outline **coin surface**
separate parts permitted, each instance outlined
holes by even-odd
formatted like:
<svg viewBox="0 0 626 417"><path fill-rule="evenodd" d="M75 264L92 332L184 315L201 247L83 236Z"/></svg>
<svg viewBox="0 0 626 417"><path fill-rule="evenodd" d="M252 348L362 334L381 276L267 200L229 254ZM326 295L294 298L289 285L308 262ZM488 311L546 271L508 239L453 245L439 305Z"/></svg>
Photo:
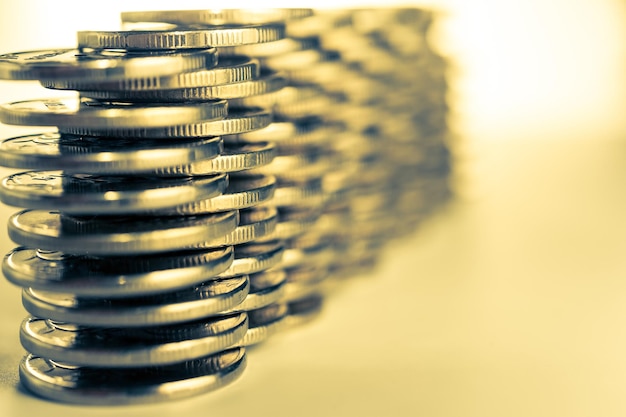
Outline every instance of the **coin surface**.
<svg viewBox="0 0 626 417"><path fill-rule="evenodd" d="M134 30L110 31L77 31L77 38L78 48L109 49L144 50L193 49L232 46L268 42L279 40L285 36L284 23L272 23L256 25L227 25L202 27L180 26L158 23L142 23L135 25L130 24L125 26L133 26Z"/></svg>
<svg viewBox="0 0 626 417"><path fill-rule="evenodd" d="M32 100L9 103L0 105L0 121L7 124L35 126L56 126L60 128L69 127L76 129L84 128L101 129L134 129L156 127L161 127L212 120L217 120L226 117L228 108L225 100L191 103L183 105L173 105L165 103L145 103L141 105L124 103L105 102L87 99L65 98L48 98L50 99Z"/></svg>
<svg viewBox="0 0 626 417"><path fill-rule="evenodd" d="M278 219L278 215L277 210L273 207L251 207L239 211L240 219L239 224L235 230L229 234L210 242L205 243L207 247L218 247L230 245L239 245L260 239L270 234L275 230Z"/></svg>
<svg viewBox="0 0 626 417"><path fill-rule="evenodd" d="M164 365L197 359L219 352L238 342L246 333L248 326L248 320L245 312L233 315L202 319L181 324L133 328L86 327L54 322L49 320L32 317L26 318L22 323L20 331L20 340L24 348L30 353L58 362L81 366L88 366L110 368L135 368L146 366Z"/></svg>
<svg viewBox="0 0 626 417"><path fill-rule="evenodd" d="M136 175L115 176L84 174L66 174L61 171L29 171L13 174L0 181L0 201L6 204L19 207L28 207L34 209L55 209L69 214L84 215L102 215L138 213L175 206L220 195L228 186L228 177L224 174L199 177L173 178L168 179Z"/></svg>
<svg viewBox="0 0 626 417"><path fill-rule="evenodd" d="M208 317L236 307L245 299L249 291L247 275L219 280L209 280L196 286L174 292L147 296L116 298L82 298L69 294L52 293L25 287L22 293L22 304L29 313L38 317L43 317L58 322L66 322L78 325L104 327L140 327L180 323Z"/></svg>
<svg viewBox="0 0 626 417"><path fill-rule="evenodd" d="M122 22L159 22L183 25L213 25L236 24L257 24L277 22L302 18L310 16L314 13L313 9L305 8L272 8L230 9L227 8L223 9L175 10L149 11L129 11L120 13Z"/></svg>
<svg viewBox="0 0 626 417"><path fill-rule="evenodd" d="M36 290L72 294L77 297L99 297L112 298L154 295L179 290L199 284L224 271L231 265L234 258L234 249L230 246L211 250L176 251L151 255L134 255L97 256L77 255L60 252L18 247L7 253L3 260L2 271L6 279L17 286L32 288Z"/></svg>
<svg viewBox="0 0 626 417"><path fill-rule="evenodd" d="M282 259L284 248L282 241L274 241L261 243L255 242L234 246L235 253L235 257L230 267L225 271L217 276L220 278L242 275L248 275L268 269L277 265Z"/></svg>
<svg viewBox="0 0 626 417"><path fill-rule="evenodd" d="M248 277L250 284L250 290L245 300L233 309L232 312L241 311L247 311L261 308L277 302L283 297L286 280L286 273L281 269L270 268L256 273L250 274Z"/></svg>
<svg viewBox="0 0 626 417"><path fill-rule="evenodd" d="M271 201L274 194L276 183L275 177L267 175L254 174L243 172L229 174L229 183L223 194L206 200L202 200L165 210L160 210L156 213L164 215L193 215L245 209L262 203Z"/></svg>
<svg viewBox="0 0 626 417"><path fill-rule="evenodd" d="M217 64L217 51L214 47L189 51L170 51L157 54L137 53L121 50L94 50L60 49L18 52L0 55L0 79L17 80L44 80L64 82L71 80L97 81L95 80L132 79L150 80L155 77L173 75L184 72L213 67Z"/></svg>
<svg viewBox="0 0 626 417"><path fill-rule="evenodd" d="M272 93L278 91L287 85L287 80L281 73L271 73L265 74L261 73L260 78L233 83L215 85L205 84L204 85L170 89L116 90L97 89L80 91L81 96L101 100L118 100L128 102L155 102L186 103L192 101L202 101L224 99L232 99ZM237 107L263 107L253 104L245 106L241 105Z"/></svg>
<svg viewBox="0 0 626 417"><path fill-rule="evenodd" d="M25 356L19 366L20 381L28 390L50 400L83 405L101 405L105 406L150 403L181 399L210 392L235 381L244 371L246 364L246 357L244 348L232 348L206 357L165 366L154 366L124 369L116 368L97 368L74 366L65 366L32 354Z"/></svg>
<svg viewBox="0 0 626 417"><path fill-rule="evenodd" d="M248 311L249 324L246 334L237 344L237 346L247 347L261 343L265 341L271 336L281 330L285 324L285 320L288 314L288 308L286 303L276 303L257 309Z"/></svg>
<svg viewBox="0 0 626 417"><path fill-rule="evenodd" d="M182 72L158 77L150 73L150 77L143 80L130 77L121 78L117 80L106 79L100 80L89 78L82 80L65 79L49 80L42 80L42 85L47 88L56 89L86 91L122 91L131 92L157 90L166 90L212 86L235 83L239 83L256 79L260 77L260 68L258 60L253 59L246 56L234 56L224 57L220 54L219 63L216 65L212 63L205 68Z"/></svg>
<svg viewBox="0 0 626 417"><path fill-rule="evenodd" d="M106 138L65 134L51 132L4 139L0 144L0 161L4 167L19 168L62 170L66 173L122 174L154 172L158 168L174 165L185 165L191 162L217 157L223 150L223 143L220 137L213 137L174 141L152 140L138 140L118 138Z"/></svg>
<svg viewBox="0 0 626 417"><path fill-rule="evenodd" d="M238 172L262 167L271 163L276 155L276 151L275 147L272 143L266 142L267 143L244 144L230 144L224 147L222 153L215 158L199 161L179 166L172 166L157 170L153 173L161 177L196 176L203 176L224 173Z"/></svg>
<svg viewBox="0 0 626 417"><path fill-rule="evenodd" d="M23 210L12 215L8 221L8 233L10 238L19 245L47 250L60 251L74 254L109 255L123 255L165 252L190 249L205 242L214 240L231 232L236 228L239 218L237 211L194 216L160 217L136 216L108 216L74 217L63 216L60 212L51 210Z"/></svg>

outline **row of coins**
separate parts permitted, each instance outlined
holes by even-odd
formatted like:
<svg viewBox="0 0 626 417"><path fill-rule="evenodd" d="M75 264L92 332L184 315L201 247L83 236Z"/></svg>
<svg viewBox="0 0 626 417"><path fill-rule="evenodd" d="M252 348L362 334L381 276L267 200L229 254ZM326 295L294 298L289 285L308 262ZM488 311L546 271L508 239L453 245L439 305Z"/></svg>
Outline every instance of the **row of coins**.
<svg viewBox="0 0 626 417"><path fill-rule="evenodd" d="M21 342L31 354L21 363L20 376L25 386L43 396L69 402L97 403L154 401L187 396L225 384L241 372L245 359L244 346L255 344L279 330L308 320L320 311L322 301L343 278L370 270L388 240L410 231L447 196L448 155L445 141L445 62L432 51L425 39L431 15L416 9L317 11L306 9L228 10L214 11L123 12L123 30L112 32L79 31L78 50L35 51L1 56L0 78L39 80L45 88L79 91L79 98L11 103L0 108L3 123L57 126L57 132L6 139L0 146L3 166L38 169L6 177L0 188L0 199L7 204L28 208L9 218L9 237L21 246L5 257L2 270L9 281L23 287L23 304L32 315L22 325ZM164 395L155 392L166 383L173 388Z"/></svg>

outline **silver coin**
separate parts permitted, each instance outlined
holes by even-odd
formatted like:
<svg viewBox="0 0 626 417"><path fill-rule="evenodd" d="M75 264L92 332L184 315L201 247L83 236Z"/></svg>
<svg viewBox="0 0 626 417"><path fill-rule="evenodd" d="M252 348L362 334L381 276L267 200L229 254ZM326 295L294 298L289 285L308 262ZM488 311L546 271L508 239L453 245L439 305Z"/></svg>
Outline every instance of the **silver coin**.
<svg viewBox="0 0 626 417"><path fill-rule="evenodd" d="M154 172L157 168L172 165L182 165L197 161L217 157L223 150L222 138L214 137L175 141L139 140L82 136L54 133L43 133L6 139L0 143L0 159L3 167L62 170L66 173L121 174Z"/></svg>
<svg viewBox="0 0 626 417"><path fill-rule="evenodd" d="M244 172L229 174L229 184L225 191L220 195L210 199L202 200L179 206L169 210L161 210L157 214L166 215L195 215L243 209L267 202L271 201L274 194L276 183L275 177L266 175L251 174Z"/></svg>
<svg viewBox="0 0 626 417"><path fill-rule="evenodd" d="M240 9L219 9L197 10L174 10L152 11L130 11L121 13L121 18L122 22L159 22L183 25L213 25L236 24L259 24L276 22L304 18L313 14L313 10L305 8L242 8Z"/></svg>
<svg viewBox="0 0 626 417"><path fill-rule="evenodd" d="M245 313L227 316L208 318L180 324L148 327L114 328L85 327L53 322L45 319L30 317L23 321L20 331L20 340L24 348L32 354L58 362L81 366L88 366L108 368L135 368L147 366L164 365L197 359L213 354L232 346L243 338L248 328L248 320Z"/></svg>
<svg viewBox="0 0 626 417"><path fill-rule="evenodd" d="M144 80L129 77L116 80L105 80L89 79L80 80L66 79L42 80L41 84L46 88L67 90L90 91L132 91L167 90L211 86L244 82L260 78L260 68L258 60L253 59L246 56L237 56L223 57L220 52L219 64L208 65L204 68L158 77L150 74L152 78Z"/></svg>
<svg viewBox="0 0 626 417"><path fill-rule="evenodd" d="M272 142L279 148L300 148L306 146L324 146L333 141L335 137L346 129L342 123L326 121L318 117L307 117L302 119L290 120L275 118L271 124L261 129L237 135L223 137L224 143L243 143Z"/></svg>
<svg viewBox="0 0 626 417"><path fill-rule="evenodd" d="M73 366L65 366L31 354L24 357L19 366L20 382L30 391L47 399L73 404L110 406L115 405L138 404L175 400L208 393L231 383L237 379L244 371L246 364L245 351L242 347L223 351L207 357L165 366L123 369L96 368Z"/></svg>
<svg viewBox="0 0 626 417"><path fill-rule="evenodd" d="M155 174L161 177L198 176L203 176L224 173L229 173L254 169L270 164L276 156L276 151L275 147L272 143L241 144L230 144L224 147L222 154L215 158L199 161L184 165L165 167L154 171Z"/></svg>
<svg viewBox="0 0 626 417"><path fill-rule="evenodd" d="M317 87L311 86L292 86L294 85L281 88L273 92L263 93L240 98L234 98L228 102L231 107L255 107L270 108L278 117L291 118L298 118L314 116L318 116L322 117L330 112L334 112L334 107L336 100L331 96Z"/></svg>
<svg viewBox="0 0 626 417"><path fill-rule="evenodd" d="M319 48L319 42L317 37L303 38L291 38L291 37L272 42L219 48L220 57L225 57L233 55L243 55L258 58L271 57L302 50L315 49Z"/></svg>
<svg viewBox="0 0 626 417"><path fill-rule="evenodd" d="M81 96L101 100L118 100L128 102L154 102L185 103L193 101L202 101L224 99L233 99L273 93L282 89L287 85L287 80L281 73L273 73L263 74L257 79L234 83L215 85L204 85L193 87L170 89L119 90L111 90L97 89L80 91ZM253 105L241 106L237 107L263 107Z"/></svg>
<svg viewBox="0 0 626 417"><path fill-rule="evenodd" d="M238 212L234 211L198 216L167 217L113 216L75 217L62 216L59 211L34 210L24 210L12 215L8 221L8 233L10 238L19 245L47 250L60 251L73 254L106 255L126 255L165 252L190 249L207 241L212 241L233 231L238 223Z"/></svg>
<svg viewBox="0 0 626 417"><path fill-rule="evenodd" d="M221 119L227 116L227 102L223 100L206 102L190 103L183 105L174 105L163 103L145 103L141 105L136 104L105 102L87 99L65 98L49 98L51 99L32 100L9 103L0 105L0 121L7 124L12 124L34 126L56 126L61 130L65 128L77 129L116 130L166 127L172 125L176 125Z"/></svg>
<svg viewBox="0 0 626 417"><path fill-rule="evenodd" d="M277 265L281 262L284 250L283 242L279 241L273 241L271 242L261 243L255 242L234 246L235 253L235 257L230 267L225 271L217 275L218 278L223 278L241 275L248 275L268 269Z"/></svg>
<svg viewBox="0 0 626 417"><path fill-rule="evenodd" d="M287 280L282 301L288 302L308 297L312 295L322 293L324 283L329 279L330 273L329 266L308 265L288 269L286 270Z"/></svg>
<svg viewBox="0 0 626 417"><path fill-rule="evenodd" d="M116 298L81 298L71 294L53 293L27 288L22 291L22 304L30 314L59 322L68 322L78 325L102 327L140 327L180 323L208 317L233 308L241 303L246 297L249 291L249 284L246 276L219 280L211 280L190 288L174 292L147 296Z"/></svg>
<svg viewBox="0 0 626 417"><path fill-rule="evenodd" d="M114 176L83 174L66 174L61 171L28 171L14 174L3 179L0 183L0 201L6 204L19 207L28 207L34 209L48 209L59 210L67 214L86 215L90 214L97 215L130 214L171 207L220 195L228 186L228 177L224 174L199 177L175 178L167 179L149 176L130 175L122 176L118 175Z"/></svg>
<svg viewBox="0 0 626 417"><path fill-rule="evenodd" d="M258 240L261 241L278 239L283 240L292 239L303 234L310 229L314 227L318 230L318 220L322 214L322 209L296 208L283 208L278 210L278 216L279 220L275 228L274 232Z"/></svg>
<svg viewBox="0 0 626 417"><path fill-rule="evenodd" d="M137 53L121 50L94 50L60 49L19 52L0 55L0 79L19 80L111 80L119 78L149 80L155 77L164 76L212 67L217 64L217 50L212 48L189 51L163 51L159 54Z"/></svg>
<svg viewBox="0 0 626 417"><path fill-rule="evenodd" d="M239 224L235 230L229 234L210 242L204 243L208 247L217 247L233 245L239 245L260 239L272 233L276 227L278 219L277 210L273 207L251 207L239 211L240 217Z"/></svg>
<svg viewBox="0 0 626 417"><path fill-rule="evenodd" d="M110 298L144 296L178 290L204 282L208 278L223 272L231 265L234 258L234 252L232 247L209 250L182 251L136 256L119 255L108 257L77 255L19 247L9 252L3 259L2 272L7 280L18 286L59 293L70 293L78 297L99 297Z"/></svg>
<svg viewBox="0 0 626 417"><path fill-rule="evenodd" d="M230 109L228 117L221 119L195 123L189 123L152 128L135 127L123 128L112 127L98 128L70 126L66 127L59 127L60 132L79 135L91 135L112 136L126 138L146 138L168 140L179 138L192 138L241 134L264 128L272 123L273 116L270 110L262 109Z"/></svg>
<svg viewBox="0 0 626 417"><path fill-rule="evenodd" d="M315 231L310 230L308 233L289 240L285 242L285 248L281 264L282 268L291 268L310 265L327 266L335 257L335 250L334 241L332 237L315 234Z"/></svg>
<svg viewBox="0 0 626 417"><path fill-rule="evenodd" d="M288 308L286 303L277 303L253 310L247 312L249 320L249 325L245 336L235 345L246 347L256 345L265 341L270 337L281 330L284 326L288 313Z"/></svg>
<svg viewBox="0 0 626 417"><path fill-rule="evenodd" d="M286 273L281 269L270 268L256 273L251 274L248 276L250 284L250 290L246 298L241 304L234 308L231 312L255 310L272 304L278 301L283 297L286 280Z"/></svg>
<svg viewBox="0 0 626 417"><path fill-rule="evenodd" d="M321 50L313 49L307 49L305 50L295 51L279 55L267 57L259 58L262 67L265 68L280 72L287 72L316 65L325 59L325 54Z"/></svg>
<svg viewBox="0 0 626 417"><path fill-rule="evenodd" d="M302 299L294 300L287 303L288 309L288 315L285 319L285 328L292 328L304 325L319 317L323 310L323 296L319 294L312 294Z"/></svg>
<svg viewBox="0 0 626 417"><path fill-rule="evenodd" d="M191 26L179 26L157 22L153 23L142 22L137 24L128 24L124 25L132 30L112 31L77 31L77 38L78 48L142 50L172 50L206 48L242 45L275 41L285 37L285 29L283 23L273 23L254 25Z"/></svg>
<svg viewBox="0 0 626 417"><path fill-rule="evenodd" d="M314 178L306 181L288 181L279 179L272 202L272 204L280 208L291 207L311 208L311 209L320 207L324 202L324 196L321 178Z"/></svg>
<svg viewBox="0 0 626 417"><path fill-rule="evenodd" d="M338 154L329 150L319 147L308 147L300 152L290 151L283 151L276 155L270 164L253 169L252 172L272 175L282 180L305 181L320 178L324 178L326 174L342 166L344 162Z"/></svg>

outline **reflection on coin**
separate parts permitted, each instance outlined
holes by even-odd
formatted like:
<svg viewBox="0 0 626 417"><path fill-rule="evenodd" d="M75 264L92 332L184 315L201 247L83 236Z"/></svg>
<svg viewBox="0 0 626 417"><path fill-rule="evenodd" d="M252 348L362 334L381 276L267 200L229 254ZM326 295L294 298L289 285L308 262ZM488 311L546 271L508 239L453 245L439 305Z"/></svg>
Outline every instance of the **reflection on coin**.
<svg viewBox="0 0 626 417"><path fill-rule="evenodd" d="M323 178L328 173L337 167L341 167L344 165L337 154L326 149L318 147L308 147L299 152L283 152L275 157L271 164L260 167L253 170L255 172L273 175L282 180L302 181L311 180L317 178Z"/></svg>
<svg viewBox="0 0 626 417"><path fill-rule="evenodd" d="M275 146L271 143L258 143L254 144L231 144L224 147L222 154L215 158L199 161L184 165L178 166L173 166L157 170L153 173L162 177L191 176L201 176L249 170L255 168L259 168L268 164L275 158L276 153Z"/></svg>
<svg viewBox="0 0 626 417"><path fill-rule="evenodd" d="M158 54L141 53L140 54L122 50L89 50L67 49L42 50L12 53L0 55L0 79L19 80L57 80L61 81L72 80L110 80L122 78L129 79L143 79L148 80L156 77L169 75L212 67L217 64L217 50L212 48L187 51L162 51Z"/></svg>
<svg viewBox="0 0 626 417"><path fill-rule="evenodd" d="M228 117L221 119L202 122L146 128L142 127L116 128L118 127L90 128L71 126L58 128L60 132L81 135L93 135L112 136L126 138L146 138L166 140L177 138L192 138L241 134L264 128L272 123L273 116L270 110L262 109L230 109Z"/></svg>
<svg viewBox="0 0 626 417"><path fill-rule="evenodd" d="M243 55L258 58L277 56L291 52L319 48L319 42L317 37L312 37L308 38L285 38L277 41L259 44L254 44L231 47L219 48L220 57L225 57L233 55Z"/></svg>
<svg viewBox="0 0 626 417"><path fill-rule="evenodd" d="M128 102L155 102L186 103L192 101L202 101L222 99L231 99L273 93L283 88L287 83L287 79L279 73L271 73L269 74L262 74L260 78L235 83L215 85L204 85L193 87L170 89L116 90L80 90L81 96L100 100L118 100ZM252 104L244 107L263 107Z"/></svg>
<svg viewBox="0 0 626 417"><path fill-rule="evenodd" d="M261 308L267 306L276 302L282 298L284 293L284 288L286 281L286 273L281 269L270 268L266 270L249 275L250 291L244 301L231 311L247 311Z"/></svg>
<svg viewBox="0 0 626 417"><path fill-rule="evenodd" d="M148 176L113 176L82 174L65 174L61 171L28 171L11 175L0 181L0 200L6 204L19 207L28 207L34 209L50 209L59 210L65 213L85 215L131 214L175 206L220 195L225 189L228 183L228 177L224 174L200 177L174 178L166 179Z"/></svg>
<svg viewBox="0 0 626 417"><path fill-rule="evenodd" d="M280 208L287 207L318 208L324 203L324 196L322 188L322 183L320 178L313 178L313 179L302 181L288 181L279 179L272 204Z"/></svg>
<svg viewBox="0 0 626 417"><path fill-rule="evenodd" d="M187 10L140 11L130 11L121 13L121 18L122 22L159 22L183 25L213 25L236 24L262 24L302 18L313 15L313 10L305 8L271 8L227 9Z"/></svg>
<svg viewBox="0 0 626 417"><path fill-rule="evenodd" d="M47 169L63 169L64 173L123 174L152 172L158 168L173 165L182 165L197 161L217 157L223 150L222 138L216 137L201 138L190 140L179 140L171 142L159 140L138 140L114 138L105 138L54 133L43 133L6 139L0 143L0 158L3 166L16 168Z"/></svg>
<svg viewBox="0 0 626 417"><path fill-rule="evenodd" d="M164 366L154 366L125 369L113 368L96 368L73 366L65 366L32 354L24 357L19 368L20 381L29 390L45 398L75 404L112 406L117 405L160 402L180 399L207 393L233 382L242 374L246 364L245 350L241 348L233 348L210 356Z"/></svg>
<svg viewBox="0 0 626 417"><path fill-rule="evenodd" d="M124 103L104 102L86 99L79 100L75 98L50 98L48 99L22 101L0 105L0 121L7 124L35 126L57 126L60 130L64 128L79 129L107 129L116 130L161 127L221 119L227 115L227 104L224 100L173 105L165 103L145 103L141 105Z"/></svg>
<svg viewBox="0 0 626 417"><path fill-rule="evenodd" d="M253 310L247 312L249 320L248 329L245 336L236 345L246 347L258 344L263 342L283 328L288 312L287 304L283 303L277 303Z"/></svg>
<svg viewBox="0 0 626 417"><path fill-rule="evenodd" d="M166 365L196 359L219 352L241 340L248 328L248 321L245 312L228 316L209 318L173 325L132 328L85 327L56 324L49 320L31 317L24 320L20 330L20 340L24 348L31 353L54 361L75 365L114 368L135 368L143 366Z"/></svg>
<svg viewBox="0 0 626 417"><path fill-rule="evenodd" d="M323 306L323 296L319 294L314 294L302 299L295 300L287 303L288 309L288 315L285 321L285 328L289 328L299 326L308 323L319 316L321 314Z"/></svg>
<svg viewBox="0 0 626 417"><path fill-rule="evenodd" d="M281 148L309 146L323 146L334 140L336 136L344 130L344 126L340 123L326 121L317 117L307 117L302 119L290 120L275 118L269 126L261 129L233 136L227 136L223 137L224 143L251 143L271 141Z"/></svg>
<svg viewBox="0 0 626 417"><path fill-rule="evenodd" d="M276 226L278 218L277 210L273 207L253 207L239 210L240 218L239 224L234 231L213 241L204 243L208 247L218 247L230 245L239 245L250 242L254 240L258 240L272 233Z"/></svg>
<svg viewBox="0 0 626 417"><path fill-rule="evenodd" d="M207 241L211 241L233 231L238 223L238 211L227 212L198 216L168 217L118 216L69 217L61 215L58 211L36 210L24 210L12 215L8 221L9 237L19 245L47 250L68 252L74 254L109 255L125 255L174 251L193 247Z"/></svg>
<svg viewBox="0 0 626 417"><path fill-rule="evenodd" d="M335 258L335 250L333 238L326 236L316 235L311 233L296 237L285 242L285 248L281 265L284 268L290 268L311 265L324 266L329 264Z"/></svg>
<svg viewBox="0 0 626 417"><path fill-rule="evenodd" d="M167 90L220 85L224 84L239 83L256 79L260 77L260 69L258 61L245 56L222 57L220 52L219 64L208 65L204 68L158 77L150 73L151 78L141 82L136 78L122 78L118 80L98 80L94 79L76 80L69 79L45 80L41 82L44 88L85 91L132 91Z"/></svg>
<svg viewBox="0 0 626 417"><path fill-rule="evenodd" d="M243 275L248 275L268 269L278 264L282 259L284 248L282 241L271 241L273 242L261 243L253 242L235 246L235 258L229 268L216 277L222 278Z"/></svg>
<svg viewBox="0 0 626 417"><path fill-rule="evenodd" d="M73 294L79 297L102 297L109 298L143 296L178 290L198 284L224 271L231 265L234 258L234 252L232 246L210 250L179 251L149 255L134 256L118 255L107 257L76 255L19 247L8 253L3 259L2 270L5 277L13 284L38 290Z"/></svg>
<svg viewBox="0 0 626 417"><path fill-rule="evenodd" d="M317 227L318 220L321 215L321 209L297 208L285 208L287 207L278 210L278 215L279 221L275 228L274 232L260 239L260 241L278 239L285 240L294 238L304 233L313 227Z"/></svg>
<svg viewBox="0 0 626 417"><path fill-rule="evenodd" d="M203 27L180 26L157 23L148 24L143 22L136 25L126 24L127 27L133 26L133 30L111 31L77 31L78 48L108 49L145 50L191 49L232 46L275 41L281 39L285 36L284 24L278 23L272 23L257 25L230 25Z"/></svg>
<svg viewBox="0 0 626 417"><path fill-rule="evenodd" d="M294 118L317 116L321 117L335 110L336 100L327 93L316 87L308 86L288 86L273 92L262 93L257 95L234 99L228 102L231 107L254 107L271 108L277 117Z"/></svg>
<svg viewBox="0 0 626 417"><path fill-rule="evenodd" d="M234 308L244 300L249 291L249 286L247 276L208 281L197 286L175 292L148 296L117 298L78 298L71 294L58 294L26 288L22 293L22 303L26 310L34 316L43 317L59 322L67 322L79 325L103 327L138 327L179 323L208 317L217 313Z"/></svg>
<svg viewBox="0 0 626 417"><path fill-rule="evenodd" d="M159 214L166 215L193 215L243 209L257 205L271 200L274 194L276 183L275 177L266 175L255 174L251 174L244 172L229 174L229 184L225 191L220 195L206 200L202 200L165 210L158 211Z"/></svg>

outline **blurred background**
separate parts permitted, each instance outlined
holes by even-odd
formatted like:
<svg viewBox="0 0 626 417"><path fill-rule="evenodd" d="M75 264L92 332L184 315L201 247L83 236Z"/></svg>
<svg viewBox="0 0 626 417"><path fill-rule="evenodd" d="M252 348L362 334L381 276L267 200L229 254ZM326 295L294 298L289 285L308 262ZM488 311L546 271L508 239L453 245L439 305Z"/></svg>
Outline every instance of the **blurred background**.
<svg viewBox="0 0 626 417"><path fill-rule="evenodd" d="M286 415L537 416L626 416L626 251L626 3L622 0L512 0L436 1L383 3L429 7L439 11L432 32L434 46L450 60L450 122L455 160L454 198L413 235L388 247L378 268L329 299L320 318L308 326L275 338L250 353L248 369L236 384L208 395L174 403L125 408L89 408L90 415L229 415ZM204 1L122 1L96 2L27 0L0 5L0 53L74 46L77 29L118 29L120 11L212 7ZM23 353L17 336L24 313L19 289L0 279L0 402L3 416L83 416L86 410L35 399L17 387L17 364ZM52 95L35 84L0 81L0 101L6 102ZM262 6L335 7L381 5L377 2L335 1L331 2L266 2ZM0 124L1 139L32 131ZM4 254L13 247L3 226L0 230L0 248ZM231 1L226 7L254 7L258 2ZM0 206L0 222L17 209ZM0 168L3 177L11 171Z"/></svg>

